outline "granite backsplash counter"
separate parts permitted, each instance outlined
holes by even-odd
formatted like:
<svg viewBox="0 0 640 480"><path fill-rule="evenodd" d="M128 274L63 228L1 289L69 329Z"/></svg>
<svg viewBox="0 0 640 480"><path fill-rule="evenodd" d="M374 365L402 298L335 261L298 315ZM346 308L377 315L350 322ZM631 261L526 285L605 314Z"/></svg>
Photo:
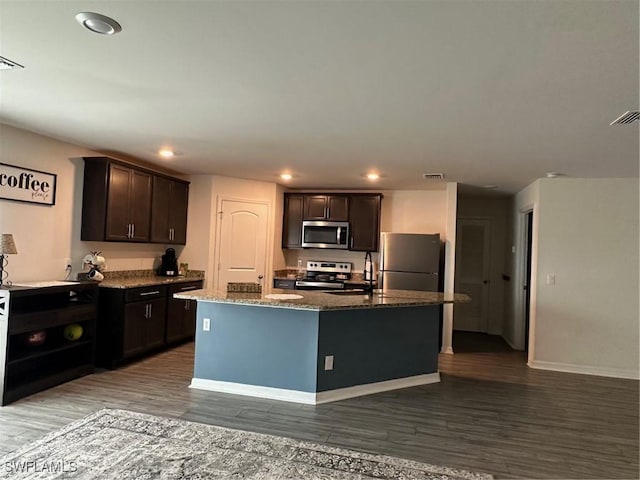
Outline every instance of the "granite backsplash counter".
<svg viewBox="0 0 640 480"><path fill-rule="evenodd" d="M190 270L183 276L170 277L157 275L154 270L128 270L126 271L109 271L103 272L104 280L98 283L100 288L107 288L122 289L142 287L157 285L163 285L204 280L204 271L198 270ZM78 280L85 280L87 274L78 274Z"/></svg>

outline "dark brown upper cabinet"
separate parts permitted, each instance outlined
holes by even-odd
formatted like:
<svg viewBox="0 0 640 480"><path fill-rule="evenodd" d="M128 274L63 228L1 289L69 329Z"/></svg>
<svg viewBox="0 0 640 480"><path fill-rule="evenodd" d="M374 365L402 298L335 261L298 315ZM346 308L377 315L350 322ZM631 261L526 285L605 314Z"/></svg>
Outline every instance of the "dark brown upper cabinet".
<svg viewBox="0 0 640 480"><path fill-rule="evenodd" d="M302 228L304 201L304 195L289 194L285 194L284 199L283 231L282 240L282 244L283 248L301 248L302 244Z"/></svg>
<svg viewBox="0 0 640 480"><path fill-rule="evenodd" d="M111 160L105 157L85 157L81 239L87 241L104 241L149 242L150 214L152 183L152 174Z"/></svg>
<svg viewBox="0 0 640 480"><path fill-rule="evenodd" d="M351 237L350 244L350 250L355 251L369 251L373 252L378 250L378 242L380 230L380 221L381 203L382 195L378 194L361 194L357 195L351 195L349 201L349 211L350 233Z"/></svg>
<svg viewBox="0 0 640 480"><path fill-rule="evenodd" d="M296 193L284 193L284 206L282 244L283 248L302 248L302 220L322 220L349 221L350 227L350 237L349 249L353 251L377 251L380 229L380 218L382 194L377 193L328 195Z"/></svg>
<svg viewBox="0 0 640 480"><path fill-rule="evenodd" d="M188 198L188 182L105 157L85 157L81 236L82 241L154 242L161 243L186 244L186 233Z"/></svg>
<svg viewBox="0 0 640 480"><path fill-rule="evenodd" d="M151 242L155 243L186 244L187 215L188 203L189 183L160 176L153 176L153 190L151 206Z"/></svg>
<svg viewBox="0 0 640 480"><path fill-rule="evenodd" d="M348 221L349 210L348 207L349 197L345 195L304 195L304 211L303 220L317 220L340 221Z"/></svg>

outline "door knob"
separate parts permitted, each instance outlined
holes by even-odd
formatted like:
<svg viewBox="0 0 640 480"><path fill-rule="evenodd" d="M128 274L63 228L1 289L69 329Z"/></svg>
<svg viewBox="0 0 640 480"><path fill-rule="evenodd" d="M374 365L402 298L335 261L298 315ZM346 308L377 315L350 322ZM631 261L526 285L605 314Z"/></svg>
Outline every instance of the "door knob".
<svg viewBox="0 0 640 480"><path fill-rule="evenodd" d="M261 274L258 276L258 280L262 281L264 277L265 276Z"/></svg>

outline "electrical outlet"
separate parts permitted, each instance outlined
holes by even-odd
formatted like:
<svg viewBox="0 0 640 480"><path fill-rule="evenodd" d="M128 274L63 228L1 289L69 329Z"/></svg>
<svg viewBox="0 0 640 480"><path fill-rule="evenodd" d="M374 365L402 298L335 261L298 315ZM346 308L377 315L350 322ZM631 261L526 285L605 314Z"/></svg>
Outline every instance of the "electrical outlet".
<svg viewBox="0 0 640 480"><path fill-rule="evenodd" d="M327 355L329 356L325 356L325 362L324 369L325 371L329 370L333 370L334 360L334 356L332 355Z"/></svg>
<svg viewBox="0 0 640 480"><path fill-rule="evenodd" d="M210 318L204 318L203 321L203 331L210 331Z"/></svg>
<svg viewBox="0 0 640 480"><path fill-rule="evenodd" d="M555 285L556 281L556 275L554 274L548 274L547 277L547 285Z"/></svg>

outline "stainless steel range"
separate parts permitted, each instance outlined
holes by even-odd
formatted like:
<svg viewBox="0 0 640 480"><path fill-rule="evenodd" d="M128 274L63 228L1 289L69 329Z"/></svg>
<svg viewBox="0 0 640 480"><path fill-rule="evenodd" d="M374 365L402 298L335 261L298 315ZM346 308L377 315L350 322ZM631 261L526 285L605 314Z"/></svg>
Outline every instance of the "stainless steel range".
<svg viewBox="0 0 640 480"><path fill-rule="evenodd" d="M352 263L348 262L314 261L307 261L305 277L296 281L296 289L318 290L335 289L345 289L345 281L351 279Z"/></svg>

